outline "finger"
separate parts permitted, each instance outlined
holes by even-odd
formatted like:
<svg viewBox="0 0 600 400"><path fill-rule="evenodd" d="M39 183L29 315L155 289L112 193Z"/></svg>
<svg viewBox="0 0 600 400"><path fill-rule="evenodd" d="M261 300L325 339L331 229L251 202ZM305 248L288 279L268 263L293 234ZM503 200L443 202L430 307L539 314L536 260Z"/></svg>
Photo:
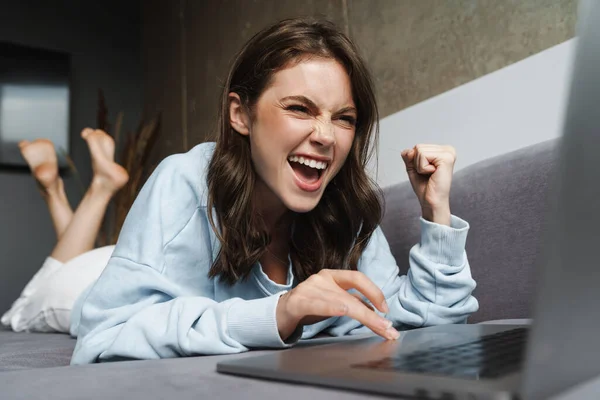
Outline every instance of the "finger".
<svg viewBox="0 0 600 400"><path fill-rule="evenodd" d="M370 329L375 333L387 339L395 339L398 335L391 322L378 314L356 294L351 294L336 286L334 290L330 290L319 287L311 287L306 294L309 297L298 306L302 308L302 313L306 316L301 319L301 324L310 324L322 320L322 317L341 316L346 316L359 322Z"/></svg>
<svg viewBox="0 0 600 400"><path fill-rule="evenodd" d="M419 174L432 174L436 170L435 166L431 165L428 160L423 151L417 151L417 152L414 163L415 164L415 168Z"/></svg>
<svg viewBox="0 0 600 400"><path fill-rule="evenodd" d="M415 152L414 149L407 149L402 152L401 155L406 167L407 171L413 170L414 166L413 161L415 156Z"/></svg>
<svg viewBox="0 0 600 400"><path fill-rule="evenodd" d="M419 145L418 148L418 152L423 154L426 157L430 164L437 165L441 162L449 162L453 163L456 159L456 150L451 146L436 146L430 147Z"/></svg>
<svg viewBox="0 0 600 400"><path fill-rule="evenodd" d="M367 307L373 311L376 309L369 303L364 300L360 294L356 293L350 293L350 295L354 297Z"/></svg>
<svg viewBox="0 0 600 400"><path fill-rule="evenodd" d="M443 164L450 165L454 165L456 158L456 154L453 149L449 150L443 149L444 150L432 151L431 155L427 154L428 157L431 157L430 160L434 165L439 165Z"/></svg>
<svg viewBox="0 0 600 400"><path fill-rule="evenodd" d="M321 292L318 297L312 297L298 306L301 308L301 312L305 315L304 319L318 317L331 317L348 315L349 307L348 301L344 301L340 298L339 294L331 291L327 291L325 292Z"/></svg>
<svg viewBox="0 0 600 400"><path fill-rule="evenodd" d="M323 317L346 316L356 320L376 333L387 339L396 339L399 335L395 329L391 327L391 322L378 314L368 305L355 294L351 294L343 289L343 282L340 286L333 278L333 272L358 272L356 271L322 271L318 274L314 275L291 292L296 294L290 297L290 301L298 314L303 316L300 320L300 324L311 324L323 320ZM339 277L341 282L349 277ZM341 275L354 275L352 274L337 274ZM359 274L366 278L363 273Z"/></svg>
<svg viewBox="0 0 600 400"><path fill-rule="evenodd" d="M406 149L401 152L401 154L402 158L408 161L412 161L412 159L414 156L414 149Z"/></svg>
<svg viewBox="0 0 600 400"><path fill-rule="evenodd" d="M313 317L322 317L343 316L348 314L348 309L352 306L354 301L360 301L357 297L348 293L336 285L328 287L316 284L303 286L300 294L296 291L296 295L293 300L294 306L300 315L304 315L303 320L308 319L316 319ZM352 299L347 299L349 294ZM384 321L384 317L379 317Z"/></svg>
<svg viewBox="0 0 600 400"><path fill-rule="evenodd" d="M386 314L389 310L383 294L379 287L372 282L366 275L359 271L343 270L323 270L318 273L330 276L339 287L345 290L354 289L358 290L362 294L380 311Z"/></svg>
<svg viewBox="0 0 600 400"><path fill-rule="evenodd" d="M413 148L408 148L403 150L402 149L401 154L403 157L408 154L412 152L413 152Z"/></svg>
<svg viewBox="0 0 600 400"><path fill-rule="evenodd" d="M340 295L348 305L347 316L359 322L370 329L375 333L387 339L396 339L395 330L392 326L392 322L381 317L369 307L365 305L363 301L352 295L346 292L340 293Z"/></svg>

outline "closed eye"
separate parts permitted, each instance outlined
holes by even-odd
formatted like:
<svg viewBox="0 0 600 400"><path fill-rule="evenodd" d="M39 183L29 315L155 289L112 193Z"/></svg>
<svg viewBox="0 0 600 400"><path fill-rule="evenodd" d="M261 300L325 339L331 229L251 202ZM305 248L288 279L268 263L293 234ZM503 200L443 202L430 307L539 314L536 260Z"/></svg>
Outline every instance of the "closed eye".
<svg viewBox="0 0 600 400"><path fill-rule="evenodd" d="M294 112L297 112L305 114L310 114L311 112L310 108L300 104L294 104L286 107L286 110ZM350 115L341 115L338 119L343 121L348 124L352 126L356 126L356 119L354 116Z"/></svg>
<svg viewBox="0 0 600 400"><path fill-rule="evenodd" d="M353 126L357 125L356 124L356 119L354 117L350 116L342 116L340 119L348 123Z"/></svg>
<svg viewBox="0 0 600 400"><path fill-rule="evenodd" d="M302 105L291 105L286 108L286 109L290 111L294 111L298 112L307 113L309 112L309 109L306 107Z"/></svg>

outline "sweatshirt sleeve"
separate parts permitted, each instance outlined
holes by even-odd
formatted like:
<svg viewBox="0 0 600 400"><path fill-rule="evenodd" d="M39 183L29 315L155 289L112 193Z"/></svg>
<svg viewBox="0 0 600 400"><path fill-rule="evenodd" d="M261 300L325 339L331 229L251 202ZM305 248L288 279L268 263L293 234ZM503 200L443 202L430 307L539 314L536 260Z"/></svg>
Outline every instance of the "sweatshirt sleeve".
<svg viewBox="0 0 600 400"><path fill-rule="evenodd" d="M183 356L236 353L257 347L281 348L289 346L299 338L298 333L286 343L280 339L275 318L277 302L283 292L256 299L229 298L220 302L214 300L214 284L207 274L212 258L212 249L206 213L199 204L198 193L202 191L192 179L187 179L180 161L167 158L157 169L144 186L127 216L115 250L100 278L84 295L79 318L75 317L77 326L71 328L78 338L71 364L80 364L127 359L151 359ZM181 240L184 236L195 240Z"/></svg>
<svg viewBox="0 0 600 400"><path fill-rule="evenodd" d="M389 312L386 316L400 329L444 324L465 323L469 315L478 310L478 301L471 295L476 285L472 278L465 250L466 238L469 227L468 223L455 216L451 217L451 226L440 225L421 219L421 243L414 245L409 254L409 269L407 275L399 276L399 269L381 229L377 228L361 258L358 269L364 273L381 288L388 303ZM361 333L367 329L350 318L344 317L337 320L327 331L333 335L343 335L349 333Z"/></svg>

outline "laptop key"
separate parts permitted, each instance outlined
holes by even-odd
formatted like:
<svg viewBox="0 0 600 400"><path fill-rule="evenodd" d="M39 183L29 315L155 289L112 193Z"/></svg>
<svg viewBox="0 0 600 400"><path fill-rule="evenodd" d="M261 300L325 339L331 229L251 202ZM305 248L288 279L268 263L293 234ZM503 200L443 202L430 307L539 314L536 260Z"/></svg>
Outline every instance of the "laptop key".
<svg viewBox="0 0 600 400"><path fill-rule="evenodd" d="M395 357L388 357L381 360L358 364L351 366L356 368L381 369L411 373L422 373L436 375L446 375L469 379L496 378L518 370L522 362L527 331L523 327L486 336L476 341L448 347L439 347L433 348L428 351L420 351Z"/></svg>

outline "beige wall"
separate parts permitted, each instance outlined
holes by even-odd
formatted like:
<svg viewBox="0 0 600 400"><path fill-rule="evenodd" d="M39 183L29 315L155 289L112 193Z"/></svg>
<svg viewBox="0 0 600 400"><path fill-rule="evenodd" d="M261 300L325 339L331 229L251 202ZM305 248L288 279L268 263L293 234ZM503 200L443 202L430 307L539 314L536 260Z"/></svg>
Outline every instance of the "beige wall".
<svg viewBox="0 0 600 400"><path fill-rule="evenodd" d="M573 37L576 13L576 0L306 0L225 0L201 1L183 0L168 2L154 0L143 3L143 48L145 71L144 75L146 111L163 110L162 140L153 159L154 164L167 155L186 150L198 143L208 139L214 128L220 84L224 78L231 58L244 42L260 29L282 18L303 15L322 15L334 21L359 45L373 72L382 117L388 115L520 60Z"/></svg>

